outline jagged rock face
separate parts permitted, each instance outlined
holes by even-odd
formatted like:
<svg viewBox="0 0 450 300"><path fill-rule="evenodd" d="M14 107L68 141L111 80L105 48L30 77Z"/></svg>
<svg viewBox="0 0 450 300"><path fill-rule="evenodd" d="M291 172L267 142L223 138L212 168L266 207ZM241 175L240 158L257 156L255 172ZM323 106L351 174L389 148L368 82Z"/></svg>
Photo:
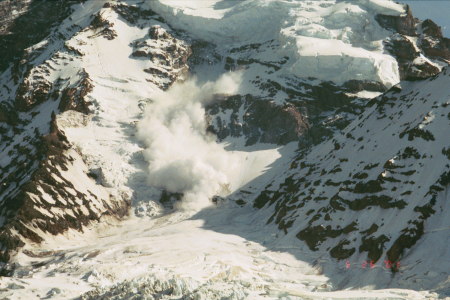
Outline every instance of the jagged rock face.
<svg viewBox="0 0 450 300"><path fill-rule="evenodd" d="M212 105L208 109L208 114L215 117L210 122L209 131L217 135L219 140L223 140L228 137L245 137L247 146L257 143L262 143L285 144L299 139L307 131L309 126L307 121L293 104L282 106L277 105L273 102L261 99L256 99L250 95L246 96L233 96L225 100L219 101Z"/></svg>
<svg viewBox="0 0 450 300"><path fill-rule="evenodd" d="M388 16L378 15L377 20L381 25L388 29L395 31L396 33L384 41L385 47L397 60L399 65L400 79L405 80L415 80L428 78L439 73L442 68L432 60L449 62L449 40L443 37L441 30L435 23L430 20L421 21L412 17L410 9L405 16Z"/></svg>
<svg viewBox="0 0 450 300"><path fill-rule="evenodd" d="M450 60L450 39L443 37L441 28L435 24L432 20L427 19L420 24L423 34L421 35L421 39L419 43L425 54L430 57L438 59L444 59L448 61Z"/></svg>
<svg viewBox="0 0 450 300"><path fill-rule="evenodd" d="M291 164L292 170L286 174L285 179L262 192L255 200L255 206L261 208L267 205L275 205L275 212L268 222L274 222L285 232L293 232L314 251L327 249L333 258L344 259L360 253L367 253L367 258L376 262L384 257L393 262L401 260L409 249L414 246L424 233L425 223L448 198L450 162L445 150L450 147L447 135L442 129L449 126L448 109L450 94L438 87L450 84L450 74L447 68L444 72L430 79L413 84L402 84L402 90L395 88L385 94L370 101L365 112L331 140L314 147ZM386 223L394 215L395 223ZM439 91L433 95L430 91Z"/></svg>
<svg viewBox="0 0 450 300"><path fill-rule="evenodd" d="M376 16L376 20L380 23L380 25L384 27L395 31L401 34L406 35L412 36L416 35L416 31L415 27L417 23L417 19L413 17L411 9L407 6L406 10L406 14L398 16L386 15L380 14Z"/></svg>
<svg viewBox="0 0 450 300"><path fill-rule="evenodd" d="M0 241L3 249L0 255L2 261L7 261L9 257L9 251L24 245L26 240L38 243L44 239L42 233L54 235L59 234L69 229L83 230L83 226L103 215L122 217L128 214L129 203L123 203L122 199L113 199L107 194L99 189L92 179L88 177L86 168L79 153L73 150L64 133L58 128L55 115L53 114L49 133L41 138L41 142L37 147L38 154L35 160L40 162L30 179L20 187L16 196L12 198L5 198L2 204L2 208L14 212L0 233ZM73 172L76 172L77 181L73 180Z"/></svg>
<svg viewBox="0 0 450 300"><path fill-rule="evenodd" d="M161 88L165 90L179 77L185 77L188 71L187 60L191 53L190 47L185 44L180 43L161 26L155 25L150 28L149 31L148 36L141 40L133 43L134 51L132 54L135 58L148 59L154 63L157 67L151 67L144 70L147 73L155 76L162 80L162 82L149 79L148 81L156 84Z"/></svg>
<svg viewBox="0 0 450 300"><path fill-rule="evenodd" d="M90 3L93 12L77 18L76 24L71 23L75 16L68 16L75 2L64 2L65 15L58 15L58 19L68 17L57 29L51 27L57 14L49 12L53 17L38 26L42 32L52 32L43 42L22 51L0 78L4 84L0 90L0 151L5 154L0 158L1 181L0 192L1 248L0 259L6 262L15 251L30 241L38 243L48 236L60 234L70 229L83 231L84 227L105 217L120 218L128 215L131 201L130 193L111 183L112 175L100 167L91 165L92 158L88 152L81 152L79 147L66 132L89 125L92 119L99 119L98 112L108 107L100 107L98 96L94 95L104 75L97 75L96 64L85 62L92 50L85 50L91 43L114 42L121 28L118 23L125 22L131 28L141 26L144 22L149 22L147 34L131 41L129 47L135 51L128 54L116 53L140 61L142 67L139 71L146 84L164 89L187 73L187 60L191 52L188 44L176 38L168 27L160 25L161 18L151 11L136 9L125 4L107 3L102 7L102 3L94 1ZM27 39L20 40L20 48L40 36L38 32L31 31ZM23 17L42 19L31 4L29 11L25 11ZM19 31L28 29L28 24L16 22L8 28ZM149 53L146 57L134 55L140 51ZM9 44L7 51L15 49ZM44 1L42 8L50 4ZM162 70L157 73L148 70Z"/></svg>
<svg viewBox="0 0 450 300"><path fill-rule="evenodd" d="M112 29L113 25L113 24L102 16L101 13L97 13L94 17L90 25L92 29L96 32L96 35L100 35L109 40L111 40L117 37L117 33Z"/></svg>
<svg viewBox="0 0 450 300"><path fill-rule="evenodd" d="M33 107L47 100L49 96L50 92L52 88L51 83L44 79L36 80L31 84L29 79L25 78L24 80L18 88L15 102L15 106L17 110L22 111L28 111Z"/></svg>
<svg viewBox="0 0 450 300"><path fill-rule="evenodd" d="M397 33L396 35L392 36L390 40L386 42L387 49L396 56L399 62L399 69L402 79L407 80L415 80L428 78L440 72L440 68L426 58L421 57L421 53L413 40L409 37Z"/></svg>
<svg viewBox="0 0 450 300"><path fill-rule="evenodd" d="M85 114L89 114L89 107L90 103L86 101L86 96L92 91L93 87L92 83L88 75L84 69L80 73L80 79L76 86L77 87L71 87L65 88L62 92L61 99L58 107L61 113L69 110L77 111Z"/></svg>

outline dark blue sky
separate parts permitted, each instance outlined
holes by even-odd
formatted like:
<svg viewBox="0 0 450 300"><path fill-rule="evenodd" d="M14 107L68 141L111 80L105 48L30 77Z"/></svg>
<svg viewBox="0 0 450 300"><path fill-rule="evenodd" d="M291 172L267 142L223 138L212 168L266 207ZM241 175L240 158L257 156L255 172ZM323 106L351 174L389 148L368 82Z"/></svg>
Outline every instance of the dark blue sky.
<svg viewBox="0 0 450 300"><path fill-rule="evenodd" d="M450 37L450 0L443 0L439 1L429 0L402 0L398 2L400 2L409 4L413 12L413 15L418 18L423 20L429 18L427 19L431 19L440 26L442 27L443 32L446 37Z"/></svg>

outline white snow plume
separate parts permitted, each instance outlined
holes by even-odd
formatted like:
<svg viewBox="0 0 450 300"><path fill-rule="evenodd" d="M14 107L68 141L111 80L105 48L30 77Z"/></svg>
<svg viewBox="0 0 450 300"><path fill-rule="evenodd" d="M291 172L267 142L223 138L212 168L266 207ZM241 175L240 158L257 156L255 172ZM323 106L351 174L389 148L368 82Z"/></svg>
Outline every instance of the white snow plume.
<svg viewBox="0 0 450 300"><path fill-rule="evenodd" d="M207 206L211 203L210 198L217 194L226 194L229 190L230 181L227 175L240 166L238 160L234 157L221 146L215 142L215 138L206 132L205 112L203 105L214 98L218 94L233 94L238 91L241 74L236 72L223 75L217 81L201 84L194 78L181 83L174 84L168 91L159 93L152 98L152 102L148 105L143 119L138 126L138 136L147 146L144 155L149 164L149 184L156 187L163 188L170 192L177 192L185 194L179 207L184 210L198 210Z"/></svg>

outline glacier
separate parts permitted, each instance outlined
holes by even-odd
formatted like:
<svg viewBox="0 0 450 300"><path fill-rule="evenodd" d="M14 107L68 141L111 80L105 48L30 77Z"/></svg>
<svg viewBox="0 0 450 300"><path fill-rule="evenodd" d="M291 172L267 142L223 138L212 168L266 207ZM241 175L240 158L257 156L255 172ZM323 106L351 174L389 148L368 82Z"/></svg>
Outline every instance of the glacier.
<svg viewBox="0 0 450 300"><path fill-rule="evenodd" d="M44 40L27 48L23 58L12 64L0 75L0 87L1 169L6 175L0 193L8 204L22 194L25 200L16 220L6 205L0 207L3 226L0 237L2 255L7 252L9 260L1 265L6 270L0 282L0 296L11 299L39 298L52 299L436 299L449 296L449 264L443 258L449 255L448 188L446 182L450 147L445 129L450 119L448 86L450 75L446 60L423 52L419 37L396 38L392 30L381 25L374 16L406 17L405 6L386 0L336 1L211 0L197 1L158 0L152 1L121 1L91 0L73 4L71 13ZM382 257L373 267L361 267L369 259L361 247L360 236L369 239L379 218L387 219L374 232L389 236L391 246L402 231L414 238L416 219L424 222L423 237L395 257L400 261L399 269L385 267ZM433 69L419 80L400 82L400 59L387 49L388 42L404 42L414 51L411 66L432 65ZM383 198L358 206L358 189L348 182L339 185L334 181L376 179L395 200L385 203ZM301 232L307 227L318 237L315 250ZM2 115L4 107L18 109L17 124ZM28 160L33 162L24 174L10 171ZM296 125L263 135L286 120ZM421 201L435 195L435 204L429 210ZM315 128L325 129L318 139L309 132ZM402 188L394 189L398 177L407 182ZM409 197L408 205L393 201ZM417 152L400 152L414 146ZM408 189L419 181L420 187Z"/></svg>
<svg viewBox="0 0 450 300"><path fill-rule="evenodd" d="M237 44L249 44L256 41L261 43L272 40L278 41L280 46L275 49L268 49L264 56L290 57L292 62L282 67L285 73L302 77L310 77L341 83L354 79L379 81L389 87L399 82L398 66L395 59L384 53L381 41L386 34L385 29L381 28L372 16L376 14L399 15L404 13L402 5L387 1L360 1L356 3L328 1L233 1L201 1L193 7L190 2L169 1L149 1L147 5L168 20L174 27L188 31L196 37L225 47L233 47Z"/></svg>

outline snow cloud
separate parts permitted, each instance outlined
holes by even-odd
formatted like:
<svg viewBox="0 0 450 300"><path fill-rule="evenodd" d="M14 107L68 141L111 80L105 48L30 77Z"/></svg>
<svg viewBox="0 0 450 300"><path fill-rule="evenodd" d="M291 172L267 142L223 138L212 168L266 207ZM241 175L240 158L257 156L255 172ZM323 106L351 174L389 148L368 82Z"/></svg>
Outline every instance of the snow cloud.
<svg viewBox="0 0 450 300"><path fill-rule="evenodd" d="M223 75L217 81L200 84L195 78L179 83L174 84L168 91L158 93L152 97L152 101L147 107L143 119L138 126L138 136L147 146L144 155L149 164L149 184L156 187L163 188L171 192L179 192L185 195L179 206L180 209L189 210L198 210L210 205L210 198L217 194L222 195L229 192L229 180L226 174L230 174L230 169L238 168L238 161L220 145L215 142L215 137L206 132L206 126L204 105L214 99L214 95L221 94L235 94L238 90L241 74L236 72Z"/></svg>

